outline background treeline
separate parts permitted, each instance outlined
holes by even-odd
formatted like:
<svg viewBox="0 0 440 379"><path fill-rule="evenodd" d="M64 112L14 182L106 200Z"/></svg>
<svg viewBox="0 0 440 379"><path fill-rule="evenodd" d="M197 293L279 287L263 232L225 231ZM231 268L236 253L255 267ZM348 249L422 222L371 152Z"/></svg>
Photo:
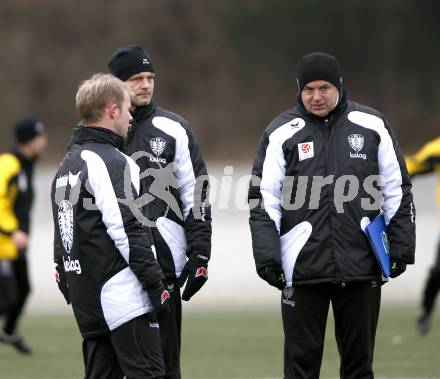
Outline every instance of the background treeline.
<svg viewBox="0 0 440 379"><path fill-rule="evenodd" d="M0 84L0 149L7 149L12 140L10 127L17 118L30 113L37 115L45 122L51 138L49 160L58 160L64 152L72 127L77 121L74 105L74 96L79 82L98 72L106 71L106 61L115 48L131 43L143 44L149 52L158 73L154 100L162 106L180 113L189 120L201 143L205 155L212 159L252 159L257 141L263 129L273 117L294 104L297 90L295 80L296 63L303 54L316 50L322 50L338 55L342 65L345 85L353 99L377 108L387 114L406 152L411 152L426 140L439 134L440 75L439 70L440 2L431 0L422 1L398 0L335 0L331 1L309 0L129 0L121 1L2 0L0 6Z"/></svg>

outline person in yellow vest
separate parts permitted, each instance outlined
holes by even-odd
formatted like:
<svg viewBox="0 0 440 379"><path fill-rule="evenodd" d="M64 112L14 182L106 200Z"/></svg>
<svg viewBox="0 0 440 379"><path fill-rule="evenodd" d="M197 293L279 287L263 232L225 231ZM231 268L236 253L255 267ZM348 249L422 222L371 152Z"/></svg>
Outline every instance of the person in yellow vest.
<svg viewBox="0 0 440 379"><path fill-rule="evenodd" d="M25 302L30 292L26 253L29 239L30 215L34 194L32 179L34 165L38 157L47 145L47 136L42 122L33 117L28 117L17 121L14 127L14 133L16 145L11 151L0 155L0 315L5 316L5 325L0 331L0 341L12 345L20 352L26 354L31 353L31 349L23 339L16 334L17 324L23 310Z"/></svg>
<svg viewBox="0 0 440 379"><path fill-rule="evenodd" d="M417 321L417 329L422 336L429 332L431 324L431 320L437 295L440 289L440 241L439 239L437 250L437 256L434 264L430 270L429 275L424 288L422 302L422 312ZM406 157L406 162L409 174L413 176L430 173L435 173L440 174L440 137L437 138L425 144L415 155ZM438 206L440 207L440 175L436 191L436 197Z"/></svg>

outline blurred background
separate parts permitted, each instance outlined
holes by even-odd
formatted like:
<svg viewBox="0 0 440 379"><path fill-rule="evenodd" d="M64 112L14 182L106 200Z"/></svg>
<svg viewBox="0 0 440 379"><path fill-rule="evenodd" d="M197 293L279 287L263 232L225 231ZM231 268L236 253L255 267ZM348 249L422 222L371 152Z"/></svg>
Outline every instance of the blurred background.
<svg viewBox="0 0 440 379"><path fill-rule="evenodd" d="M48 162L58 161L63 154L72 127L77 121L74 105L74 96L79 83L96 72L107 72L106 62L115 48L132 43L141 44L147 49L158 72L155 97L157 103L183 114L191 123L201 143L206 157L232 163L252 158L259 134L273 117L293 105L296 97L295 73L298 59L307 52L322 50L338 56L342 65L344 84L353 100L363 102L384 112L390 120L405 150L410 151L437 133L440 110L439 74L440 52L438 47L440 3L432 0L418 2L410 0L364 1L336 0L332 1L244 0L225 1L215 0L129 0L73 2L53 0L2 0L0 7L1 86L0 147L5 150L11 140L9 126L22 114L33 113L44 120L52 140L50 152L44 159Z"/></svg>
<svg viewBox="0 0 440 379"><path fill-rule="evenodd" d="M247 179L242 177L250 172L259 136L272 118L295 104L297 92L295 78L297 61L304 54L319 50L338 56L342 67L344 84L351 99L376 108L387 116L405 153L412 153L428 140L439 135L440 103L440 50L438 46L440 5L439 1L381 0L360 1L348 0L319 1L259 0L155 0L61 2L57 0L2 0L0 4L0 44L1 58L0 81L0 151L11 148L13 122L24 115L33 114L43 121L49 134L49 147L42 157L36 173L36 203L34 207L30 254L33 292L27 308L30 315L70 313L53 281L52 246L52 224L49 194L51 180L64 154L73 126L78 122L73 101L79 83L97 72L107 72L106 62L115 48L132 43L144 45L157 71L154 102L184 116L190 123L201 145L210 173L217 181L217 191L212 192L213 214L213 249L209 280L204 290L185 306L191 310L215 311L219 309L268 309L278 313L279 294L258 278L254 268L245 202ZM410 320L414 318L429 265L433 259L439 224L434 198L435 177L415 179L414 190L418 220L416 265L409 268L404 276L384 287L383 305L410 304Z"/></svg>
<svg viewBox="0 0 440 379"><path fill-rule="evenodd" d="M157 104L181 114L189 121L201 145L210 173L218 179L217 191L213 191L215 209L212 278L219 266L219 289L227 302L232 301L231 291L245 274L250 289L257 285L261 292L248 291L266 302L270 289L258 280L253 265L245 202L247 179L239 179L249 173L260 134L272 118L295 104L297 92L295 79L297 61L308 52L322 50L338 56L342 66L344 84L352 99L376 108L387 116L405 152L412 152L439 133L440 106L439 76L440 50L435 48L440 34L440 3L433 1L416 2L408 0L369 1L336 1L238 0L232 1L172 0L150 1L141 0L117 1L62 2L55 0L2 0L0 7L1 84L0 99L0 149L7 150L12 142L11 124L24 115L33 114L43 120L49 133L49 146L37 170L37 198L32 249L35 289L30 308L47 306L39 297L52 298L55 291L50 263L52 226L49 203L49 185L58 164L63 156L74 125L78 122L73 100L79 83L96 72L107 72L106 62L116 48L133 43L144 45L149 53L157 71L154 100ZM424 216L419 206L426 206L433 236L419 241L428 245L418 256L417 266L421 268L410 287L411 293L399 293L399 298L416 299L433 249L438 228L434 202L434 179L428 179L428 185L416 184L416 193L423 188L423 204L417 204L420 226ZM226 176L232 178L231 188L220 187ZM47 292L39 293L41 283L47 283ZM211 299L213 289L198 298ZM222 263L230 273L225 281ZM53 301L61 307L59 297ZM235 267L237 276L230 277ZM237 238L229 238L232 230Z"/></svg>

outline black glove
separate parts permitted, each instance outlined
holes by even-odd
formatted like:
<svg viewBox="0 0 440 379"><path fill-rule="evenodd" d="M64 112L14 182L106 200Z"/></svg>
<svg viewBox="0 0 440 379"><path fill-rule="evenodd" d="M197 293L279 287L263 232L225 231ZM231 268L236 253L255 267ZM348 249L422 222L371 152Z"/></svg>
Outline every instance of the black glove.
<svg viewBox="0 0 440 379"><path fill-rule="evenodd" d="M170 294L166 288L164 281L160 281L154 285L150 287L146 290L152 304L154 308L152 312L150 313L149 317L149 321L153 322L157 322L161 313L164 312L170 312L170 305L169 300L170 298Z"/></svg>
<svg viewBox="0 0 440 379"><path fill-rule="evenodd" d="M70 304L70 298L69 291L67 283L65 276L65 272L63 270L59 270L57 269L55 273L55 278L57 282L59 290L63 295L65 299L67 304Z"/></svg>
<svg viewBox="0 0 440 379"><path fill-rule="evenodd" d="M390 276L391 278L395 278L402 274L404 272L405 272L407 264L404 262L394 258L390 257Z"/></svg>
<svg viewBox="0 0 440 379"><path fill-rule="evenodd" d="M282 267L276 264L271 264L263 267L258 270L258 275L269 284L281 290L285 288L286 284L284 273Z"/></svg>
<svg viewBox="0 0 440 379"><path fill-rule="evenodd" d="M183 269L180 277L178 281L179 287L182 287L187 279L188 280L182 295L182 299L188 302L194 294L198 292L208 279L208 272L207 268L209 259L205 256L198 254L191 254Z"/></svg>

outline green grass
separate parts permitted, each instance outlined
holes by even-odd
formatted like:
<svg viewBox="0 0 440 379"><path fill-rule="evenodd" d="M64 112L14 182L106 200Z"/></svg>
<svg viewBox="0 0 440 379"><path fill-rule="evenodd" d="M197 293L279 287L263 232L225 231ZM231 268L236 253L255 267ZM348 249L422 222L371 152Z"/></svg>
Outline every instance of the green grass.
<svg viewBox="0 0 440 379"><path fill-rule="evenodd" d="M218 379L243 378L282 378L282 328L279 311L276 309L272 311L254 311L250 312L226 311L187 312L184 317L183 331L182 364L183 378L188 379L214 378ZM22 332L33 346L35 353L31 356L23 356L17 353L10 346L0 345L0 377L11 379L53 379L82 378L83 368L81 349L81 340L74 319L69 316L34 316L23 319ZM440 378L440 317L436 317L433 329L429 335L423 338L418 336L414 327L414 322L417 312L416 308L394 307L383 307L376 339L375 368L376 377L399 378ZM321 377L338 377L339 358L334 340L333 320L330 316L327 331Z"/></svg>

